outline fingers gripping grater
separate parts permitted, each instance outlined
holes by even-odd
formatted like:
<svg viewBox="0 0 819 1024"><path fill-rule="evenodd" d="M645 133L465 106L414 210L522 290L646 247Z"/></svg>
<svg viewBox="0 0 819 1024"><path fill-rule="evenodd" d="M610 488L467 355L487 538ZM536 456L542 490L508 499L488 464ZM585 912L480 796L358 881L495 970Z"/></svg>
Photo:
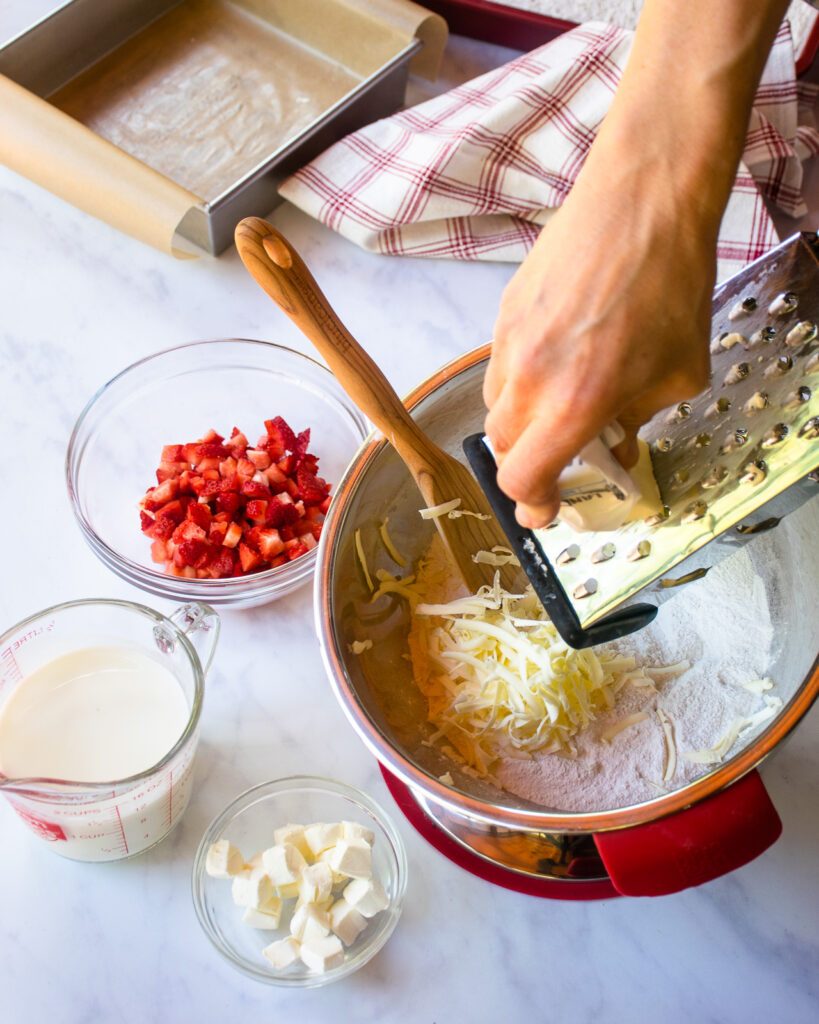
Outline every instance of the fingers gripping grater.
<svg viewBox="0 0 819 1024"><path fill-rule="evenodd" d="M465 439L464 450L512 547L560 634L573 648L585 647L615 639L645 626L656 616L659 603L684 584L704 577L709 568L819 492L819 241L815 232L795 235L718 287L713 301L710 387L692 399L656 415L640 432L650 447L653 468L664 506L661 514L602 532L577 532L561 521L536 532L518 526L513 504L497 487L497 468L486 438L481 433ZM638 594L652 603L633 603Z"/></svg>

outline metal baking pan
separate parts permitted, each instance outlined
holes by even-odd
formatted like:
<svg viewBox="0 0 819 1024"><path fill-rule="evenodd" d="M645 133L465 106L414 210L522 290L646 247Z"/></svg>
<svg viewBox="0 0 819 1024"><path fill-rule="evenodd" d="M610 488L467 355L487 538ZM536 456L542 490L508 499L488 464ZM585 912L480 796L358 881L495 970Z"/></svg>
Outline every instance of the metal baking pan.
<svg viewBox="0 0 819 1024"><path fill-rule="evenodd" d="M191 192L199 200L179 224L179 235L214 255L232 244L234 226L243 216L268 212L278 201L277 186L287 176L344 135L397 109L404 101L409 61L422 44L418 39L403 39L342 3L326 0L72 0L0 48L0 73ZM331 32L316 12L338 18Z"/></svg>

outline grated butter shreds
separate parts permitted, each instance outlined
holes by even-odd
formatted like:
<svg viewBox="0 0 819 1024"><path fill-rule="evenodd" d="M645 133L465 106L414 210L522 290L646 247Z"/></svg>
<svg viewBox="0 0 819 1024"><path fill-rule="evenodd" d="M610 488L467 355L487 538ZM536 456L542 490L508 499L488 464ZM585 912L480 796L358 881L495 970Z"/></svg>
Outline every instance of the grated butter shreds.
<svg viewBox="0 0 819 1024"><path fill-rule="evenodd" d="M372 592L374 589L374 585L369 570L363 548L360 529L356 529L354 536L355 550L369 590Z"/></svg>
<svg viewBox="0 0 819 1024"><path fill-rule="evenodd" d="M605 743L610 743L612 739L627 729L649 718L649 714L645 711L640 711L626 716L611 725L601 733L601 740Z"/></svg>
<svg viewBox="0 0 819 1024"><path fill-rule="evenodd" d="M478 564L485 564L497 567L501 567L510 564L519 566L520 562L510 549L495 545L491 551L481 550L472 555L472 561Z"/></svg>
<svg viewBox="0 0 819 1024"><path fill-rule="evenodd" d="M389 533L388 528L389 517L387 517L379 528L379 532L382 542L390 557L394 562L402 568L406 566L406 560L396 547Z"/></svg>
<svg viewBox="0 0 819 1024"><path fill-rule="evenodd" d="M464 509L454 509L448 512L448 518L453 520L465 516L475 518L484 521L490 520L492 517L487 514Z"/></svg>
<svg viewBox="0 0 819 1024"><path fill-rule="evenodd" d="M766 678L749 681L739 684L745 689L754 694L760 694L773 688L773 682L767 676Z"/></svg>
<svg viewBox="0 0 819 1024"><path fill-rule="evenodd" d="M656 712L664 734L666 752L665 763L662 778L663 783L671 780L676 772L677 756L677 750L673 730L673 724L669 715L660 708L656 708Z"/></svg>
<svg viewBox="0 0 819 1024"><path fill-rule="evenodd" d="M437 729L430 741L445 739L468 765L484 776L499 757L529 757L536 752L560 754L569 757L577 754L571 739L600 715L614 706L614 697L625 673L634 669L634 660L610 651L574 650L563 642L531 588L521 595L504 592L496 573L493 585L482 587L476 594L437 604L419 602L415 608L414 656L424 664L417 680L428 702L429 718Z"/></svg>
<svg viewBox="0 0 819 1024"><path fill-rule="evenodd" d="M462 498L456 498L437 505L418 510L421 517L428 520L435 519L445 515L460 507Z"/></svg>

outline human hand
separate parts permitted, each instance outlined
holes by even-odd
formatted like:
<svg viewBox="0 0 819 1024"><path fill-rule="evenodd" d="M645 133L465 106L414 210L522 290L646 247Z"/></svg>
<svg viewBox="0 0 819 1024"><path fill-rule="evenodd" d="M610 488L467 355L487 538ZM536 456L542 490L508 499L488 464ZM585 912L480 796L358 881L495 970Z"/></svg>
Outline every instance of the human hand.
<svg viewBox="0 0 819 1024"><path fill-rule="evenodd" d="M549 525L559 511L557 479L564 466L610 422L619 419L627 438L614 452L628 469L637 459L636 430L659 410L698 393L707 385L710 365L708 343L718 218L697 199L676 194L662 168L646 168L638 154L622 155L610 166L600 159L585 169L563 206L553 216L503 294L483 393L487 407L486 430L499 461L498 484L516 503L520 524L533 528Z"/></svg>

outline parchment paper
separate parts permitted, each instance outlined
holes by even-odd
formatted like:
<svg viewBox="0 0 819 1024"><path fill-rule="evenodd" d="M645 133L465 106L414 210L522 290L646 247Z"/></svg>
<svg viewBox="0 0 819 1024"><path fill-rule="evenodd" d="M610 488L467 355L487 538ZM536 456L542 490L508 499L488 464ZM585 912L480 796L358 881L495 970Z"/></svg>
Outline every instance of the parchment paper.
<svg viewBox="0 0 819 1024"><path fill-rule="evenodd" d="M447 36L443 20L406 0L185 0L44 100L0 75L0 161L77 206L141 240L178 256L194 254L193 246L178 237L177 228L188 210L212 201L408 45L417 34L425 44L412 65L419 74L435 75Z"/></svg>

